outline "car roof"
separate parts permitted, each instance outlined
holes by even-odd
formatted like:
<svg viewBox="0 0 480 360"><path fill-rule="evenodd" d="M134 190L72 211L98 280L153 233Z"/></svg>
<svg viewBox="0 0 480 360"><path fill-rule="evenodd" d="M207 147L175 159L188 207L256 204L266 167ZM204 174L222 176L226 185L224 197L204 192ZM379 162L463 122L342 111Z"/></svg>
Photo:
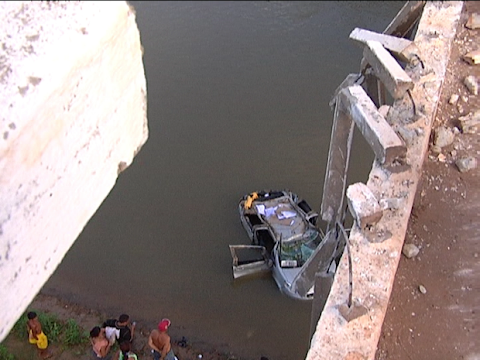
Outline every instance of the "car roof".
<svg viewBox="0 0 480 360"><path fill-rule="evenodd" d="M254 205L258 213L261 214L265 222L268 223L275 235L277 241L287 242L300 240L304 235L306 233L316 229L311 223L307 221L298 207L288 195L282 196L271 199L255 200Z"/></svg>

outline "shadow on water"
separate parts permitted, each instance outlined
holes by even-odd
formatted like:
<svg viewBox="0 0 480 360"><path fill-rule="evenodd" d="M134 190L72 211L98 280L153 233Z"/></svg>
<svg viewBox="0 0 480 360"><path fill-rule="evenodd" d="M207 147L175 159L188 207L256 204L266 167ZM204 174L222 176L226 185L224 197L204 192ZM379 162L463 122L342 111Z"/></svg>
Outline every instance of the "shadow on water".
<svg viewBox="0 0 480 360"><path fill-rule="evenodd" d="M86 227L44 288L48 291L117 314L124 312L152 327L164 316L172 320L171 335L210 343L248 359L258 359L263 355L275 360L304 359L309 345L310 304L289 299L280 293L271 277L260 277L251 281L233 282L229 244L249 243L237 214L237 202L244 194L255 190L288 188L297 193L319 212L333 115L328 106L332 93L348 73L358 71L362 51L347 37L354 27L383 31L404 2L141 2L133 2L144 48L144 60L148 89L149 140L131 165L119 178L115 187ZM371 167L371 153L366 148L355 155L350 168L356 179L365 180Z"/></svg>

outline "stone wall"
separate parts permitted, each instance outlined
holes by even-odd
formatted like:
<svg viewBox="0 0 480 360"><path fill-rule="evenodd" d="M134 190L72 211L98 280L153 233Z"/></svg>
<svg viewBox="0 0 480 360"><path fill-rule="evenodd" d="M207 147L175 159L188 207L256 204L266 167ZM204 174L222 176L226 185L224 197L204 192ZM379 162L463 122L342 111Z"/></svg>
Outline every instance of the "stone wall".
<svg viewBox="0 0 480 360"><path fill-rule="evenodd" d="M0 289L2 304L0 308L0 342L4 339L15 323L56 268L84 227L113 187L120 172L129 166L148 137L146 113L146 82L142 59L142 47L133 9L125 2L98 2L22 1L24 2L0 2L0 52L0 95L1 106L0 135Z"/></svg>

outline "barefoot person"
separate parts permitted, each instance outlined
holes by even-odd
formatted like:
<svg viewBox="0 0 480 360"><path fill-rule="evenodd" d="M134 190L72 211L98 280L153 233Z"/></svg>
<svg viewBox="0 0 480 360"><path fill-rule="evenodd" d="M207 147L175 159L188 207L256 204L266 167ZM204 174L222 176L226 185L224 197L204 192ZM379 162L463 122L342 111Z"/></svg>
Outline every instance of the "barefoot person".
<svg viewBox="0 0 480 360"><path fill-rule="evenodd" d="M150 334L148 341L149 346L151 347L154 360L177 360L172 349L171 346L170 336L168 335L167 330L171 323L169 319L163 319L158 325L158 330L154 329Z"/></svg>
<svg viewBox="0 0 480 360"><path fill-rule="evenodd" d="M111 359L111 355L109 355L109 350L110 352L111 345L109 341L105 335L105 329L102 327L96 326L91 329L90 334L90 340L92 345L93 355L93 359Z"/></svg>
<svg viewBox="0 0 480 360"><path fill-rule="evenodd" d="M32 311L27 314L28 319L27 324L27 329L29 337L29 342L36 345L39 355L42 359L46 359L52 356L48 349L48 339L42 330L42 326L35 312Z"/></svg>

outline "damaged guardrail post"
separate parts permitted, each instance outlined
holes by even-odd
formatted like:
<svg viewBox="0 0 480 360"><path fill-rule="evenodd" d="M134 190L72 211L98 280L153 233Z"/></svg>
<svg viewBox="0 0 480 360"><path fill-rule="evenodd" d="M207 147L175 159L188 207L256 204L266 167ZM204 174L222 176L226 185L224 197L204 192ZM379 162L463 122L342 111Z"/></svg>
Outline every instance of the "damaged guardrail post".
<svg viewBox="0 0 480 360"><path fill-rule="evenodd" d="M383 32L381 35L390 35L400 40L401 43L406 44L403 38L411 39L411 34L421 15L426 1L407 1L399 12ZM366 88L367 92L371 97L375 104L379 107L385 104L385 87L382 83L373 73L373 69L370 67L365 58L361 60L360 72L365 75ZM363 47L366 40L365 36L374 36L367 39L378 41L390 51L394 53L399 49L389 47L387 42L381 41L382 37L375 33L366 31L360 34L356 28L349 37L355 36L354 40L363 41L363 44L358 44Z"/></svg>
<svg viewBox="0 0 480 360"><path fill-rule="evenodd" d="M343 105L349 115L353 120L372 149L378 162L387 167L391 167L398 163L403 163L406 155L406 147L403 141L390 126L362 87L358 85L353 85L341 91L339 95L339 100Z"/></svg>
<svg viewBox="0 0 480 360"><path fill-rule="evenodd" d="M413 89L414 84L412 80L402 68L391 54L386 50L382 44L377 41L368 40L364 49L364 56L373 69L376 76L378 77L394 99L398 99L403 97L407 91Z"/></svg>

